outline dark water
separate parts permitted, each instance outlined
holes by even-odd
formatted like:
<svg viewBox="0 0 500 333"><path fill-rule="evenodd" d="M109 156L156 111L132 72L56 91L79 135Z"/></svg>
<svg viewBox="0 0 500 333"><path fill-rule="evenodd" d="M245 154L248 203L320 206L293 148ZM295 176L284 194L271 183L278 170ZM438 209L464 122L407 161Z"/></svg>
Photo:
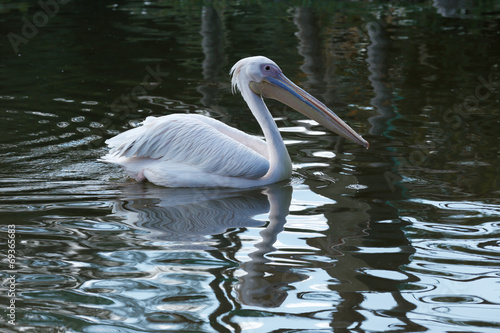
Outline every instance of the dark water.
<svg viewBox="0 0 500 333"><path fill-rule="evenodd" d="M497 1L339 2L220 2L213 6L193 1L74 1L48 2L0 0L0 184L2 289L0 293L0 324L2 332L332 332L500 332L500 177L498 135L500 125L500 5ZM278 103L268 102L295 164L291 182L249 191L169 189L129 181L120 169L97 161L106 151L103 140L136 125L147 116L180 113L204 113L253 134L261 134L240 96L231 96L228 70L241 57L264 54L277 62L288 77L325 102L371 142L369 151L344 141Z"/></svg>

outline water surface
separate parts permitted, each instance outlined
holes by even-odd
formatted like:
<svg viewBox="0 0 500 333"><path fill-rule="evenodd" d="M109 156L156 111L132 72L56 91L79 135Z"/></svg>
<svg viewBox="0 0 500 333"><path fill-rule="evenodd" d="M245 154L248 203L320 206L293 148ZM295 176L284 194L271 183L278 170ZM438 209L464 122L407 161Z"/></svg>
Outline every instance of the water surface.
<svg viewBox="0 0 500 333"><path fill-rule="evenodd" d="M500 72L499 5L495 2L468 2L428 1L413 3L374 1L350 1L321 3L283 2L264 4L236 2L205 6L197 2L157 1L87 2L73 1L53 7L47 15L36 1L0 1L0 189L2 277L0 325L5 332L271 332L496 332L500 330L500 235L499 168ZM323 101L370 142L370 150L345 141L279 103L267 100L294 162L294 177L288 182L251 190L211 189L169 189L132 181L118 168L96 160L107 152L103 140L139 124L145 117L181 113L203 113L250 133L262 135L240 96L231 94L228 70L239 58L260 54L275 59L288 77ZM15 262L11 268L8 259L9 230L15 230ZM9 303L15 300L15 320L9 323ZM15 298L9 296L10 276L15 275ZM38 24L37 32L28 30L30 21Z"/></svg>

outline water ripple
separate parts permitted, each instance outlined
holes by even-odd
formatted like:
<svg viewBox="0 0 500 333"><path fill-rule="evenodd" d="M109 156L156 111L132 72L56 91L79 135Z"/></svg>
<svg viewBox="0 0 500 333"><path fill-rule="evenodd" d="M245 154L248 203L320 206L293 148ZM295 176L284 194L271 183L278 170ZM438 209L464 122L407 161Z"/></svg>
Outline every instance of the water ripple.
<svg viewBox="0 0 500 333"><path fill-rule="evenodd" d="M75 288L78 284L78 280L73 276L64 275L56 274L21 274L16 278L16 282L20 285L18 287L24 291L29 290L35 290L39 288L45 289L70 288Z"/></svg>
<svg viewBox="0 0 500 333"><path fill-rule="evenodd" d="M415 202L423 205L432 206L437 208L445 212L454 211L458 215L451 215L450 218L484 217L500 216L500 207L497 205L480 202L462 201L458 202L454 201L437 201L421 199L413 199L408 202Z"/></svg>

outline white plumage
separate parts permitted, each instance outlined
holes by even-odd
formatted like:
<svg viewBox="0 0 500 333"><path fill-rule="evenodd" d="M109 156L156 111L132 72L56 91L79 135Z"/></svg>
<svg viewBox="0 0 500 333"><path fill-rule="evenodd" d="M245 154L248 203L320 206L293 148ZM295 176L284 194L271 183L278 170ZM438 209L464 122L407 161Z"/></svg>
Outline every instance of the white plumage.
<svg viewBox="0 0 500 333"><path fill-rule="evenodd" d="M138 127L120 134L106 141L112 149L109 154L105 156L103 160L124 166L131 176L139 181L147 179L159 185L173 187L210 186L214 180L218 180L220 186L229 186L221 177L233 177L253 179L264 176L269 168L266 143L260 139L233 128L217 120L205 116L193 114L173 114L168 116L158 117L149 117Z"/></svg>
<svg viewBox="0 0 500 333"><path fill-rule="evenodd" d="M333 113L318 101L286 79L277 65L266 57L252 57L240 60L231 69L233 89L238 88L263 130L266 141L231 127L217 120L197 114L175 114L159 117L149 117L138 127L120 134L106 141L111 150L102 160L123 166L131 177L139 181L147 180L158 185L169 187L205 187L216 186L241 188L265 185L289 178L291 174L291 162L278 129L262 99L262 95L278 99L306 114L319 106ZM350 131L355 132L342 122Z"/></svg>

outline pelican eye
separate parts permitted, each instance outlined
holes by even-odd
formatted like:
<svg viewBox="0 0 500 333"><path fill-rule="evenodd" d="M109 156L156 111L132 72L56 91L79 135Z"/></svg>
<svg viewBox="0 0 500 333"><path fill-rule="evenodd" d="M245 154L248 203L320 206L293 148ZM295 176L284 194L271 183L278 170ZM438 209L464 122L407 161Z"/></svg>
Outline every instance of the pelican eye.
<svg viewBox="0 0 500 333"><path fill-rule="evenodd" d="M268 65L266 65L265 68L266 71L268 71L272 68Z"/></svg>

